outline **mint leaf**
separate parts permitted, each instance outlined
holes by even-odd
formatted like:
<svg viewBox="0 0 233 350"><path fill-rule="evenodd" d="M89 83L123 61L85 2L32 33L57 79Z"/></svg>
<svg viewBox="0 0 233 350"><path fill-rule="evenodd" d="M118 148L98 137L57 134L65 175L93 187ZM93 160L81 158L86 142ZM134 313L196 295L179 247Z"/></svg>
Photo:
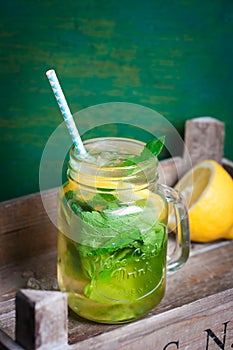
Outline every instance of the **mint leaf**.
<svg viewBox="0 0 233 350"><path fill-rule="evenodd" d="M153 139L147 142L147 143L142 152L140 156L145 160L154 156L158 156L160 153L164 145L165 141L165 136L163 136L157 139Z"/></svg>
<svg viewBox="0 0 233 350"><path fill-rule="evenodd" d="M140 230L132 224L135 219L135 214L131 214L123 216L122 217L113 215L109 213L92 211L93 212L82 212L81 216L83 220L87 224L85 227L85 239L80 246L80 253L86 256L92 256L114 251L128 247L134 247L138 246L138 242L142 243L142 239ZM93 231L96 235L96 240L93 239Z"/></svg>
<svg viewBox="0 0 233 350"><path fill-rule="evenodd" d="M132 227L129 232L129 228L128 227L127 231L122 231L105 243L103 247L105 249L107 249L107 251L113 251L127 247L133 247L137 245L137 241L142 243L142 237L140 231L136 227Z"/></svg>
<svg viewBox="0 0 233 350"><path fill-rule="evenodd" d="M142 252L149 255L151 254L151 252L156 250L159 251L162 247L166 239L166 229L167 231L166 225L160 222L156 222L153 226L142 235L143 241L143 245L140 247Z"/></svg>
<svg viewBox="0 0 233 350"><path fill-rule="evenodd" d="M165 141L165 136L161 136L163 137L153 139L147 142L140 155L139 156L129 157L122 163L121 162L120 166L129 166L138 164L138 163L146 161L153 157L157 157L160 153L164 145Z"/></svg>
<svg viewBox="0 0 233 350"><path fill-rule="evenodd" d="M103 213L101 213L97 211L93 211L91 212L82 212L81 216L84 222L85 222L92 227L97 228L106 228L106 221L102 214Z"/></svg>
<svg viewBox="0 0 233 350"><path fill-rule="evenodd" d="M76 196L74 191L70 190L67 193L66 191L64 198L70 207L75 213L77 215L78 215L83 211L90 211L92 210L91 206L87 203L78 199Z"/></svg>
<svg viewBox="0 0 233 350"><path fill-rule="evenodd" d="M105 191L102 193L100 192L93 196L93 198L88 201L88 204L93 208L99 210L110 209L117 208L120 201L119 200L117 197L110 193L106 193Z"/></svg>
<svg viewBox="0 0 233 350"><path fill-rule="evenodd" d="M82 228L84 239L81 245L77 243L83 274L89 279L84 288L84 294L92 300L99 302L105 301L105 295L112 295L111 287L109 287L110 276L110 272L108 268L110 261L112 268L124 260L124 264L134 264L135 260L135 248L137 253L137 260L142 255L148 259L152 256L160 254L161 250L166 242L166 225L157 221L154 223L154 213L149 213L140 220L140 224L136 223L137 217L142 214L135 213L123 215L115 215L110 210L102 212L93 211L91 212L82 212L81 217L86 225ZM137 280L130 281L134 287L137 285ZM120 286L116 285L115 290L116 296L120 287ZM99 293L98 289L99 287L101 292ZM95 286L98 283L98 288Z"/></svg>

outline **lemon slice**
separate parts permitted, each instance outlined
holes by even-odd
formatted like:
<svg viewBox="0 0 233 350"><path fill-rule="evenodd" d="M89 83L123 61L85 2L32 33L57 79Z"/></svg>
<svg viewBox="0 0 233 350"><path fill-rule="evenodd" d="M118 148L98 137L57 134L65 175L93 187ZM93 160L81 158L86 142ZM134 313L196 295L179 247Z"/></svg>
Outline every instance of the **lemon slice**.
<svg viewBox="0 0 233 350"><path fill-rule="evenodd" d="M233 180L226 170L216 162L212 160L207 160L199 163L186 173L177 184L175 188L182 193L186 201L188 208L190 227L190 237L192 241L203 242L208 242L224 238L233 238L229 233L233 225Z"/></svg>
<svg viewBox="0 0 233 350"><path fill-rule="evenodd" d="M96 189L98 188L102 188L106 190L115 190L116 188L116 182L111 181L107 181L103 178L98 177L91 179L87 177L82 185L79 183L70 179L70 180L66 182L63 186L63 196L66 192L70 191L74 191L79 199L84 201L85 202L91 199L96 193Z"/></svg>
<svg viewBox="0 0 233 350"><path fill-rule="evenodd" d="M113 192L108 192L114 194L123 203L128 203L131 208L133 204L137 205L143 209L153 210L154 218L159 220L160 222L167 223L167 207L166 203L162 197L158 194L151 191L147 189L142 189L138 186L122 181L116 182L105 181L105 178L96 178L93 191L90 191L89 187L86 189L81 186L77 183L71 180L64 185L62 193L63 195L67 192L71 190L75 192L77 197L81 200L85 201L89 201L94 196L95 192L93 192L95 188L102 188L106 190L113 190ZM84 185L90 185L87 179L87 184ZM93 183L90 184L93 186Z"/></svg>

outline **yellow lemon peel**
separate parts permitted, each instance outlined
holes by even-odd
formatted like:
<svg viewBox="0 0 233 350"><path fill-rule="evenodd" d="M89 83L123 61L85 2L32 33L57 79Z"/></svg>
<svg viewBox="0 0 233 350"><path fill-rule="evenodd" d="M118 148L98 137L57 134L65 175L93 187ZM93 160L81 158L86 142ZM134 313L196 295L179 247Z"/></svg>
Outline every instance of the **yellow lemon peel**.
<svg viewBox="0 0 233 350"><path fill-rule="evenodd" d="M201 242L208 242L224 238L225 239L233 239L233 181L231 177L223 167L213 160L207 160L199 163L184 175L175 187L178 190L182 193L186 200L188 207L190 227L190 237L192 241Z"/></svg>

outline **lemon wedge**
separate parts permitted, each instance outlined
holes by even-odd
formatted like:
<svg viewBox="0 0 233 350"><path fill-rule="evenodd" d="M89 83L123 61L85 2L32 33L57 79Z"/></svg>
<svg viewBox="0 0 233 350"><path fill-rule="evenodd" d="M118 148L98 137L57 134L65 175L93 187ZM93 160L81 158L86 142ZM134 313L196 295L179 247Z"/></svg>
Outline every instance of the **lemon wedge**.
<svg viewBox="0 0 233 350"><path fill-rule="evenodd" d="M226 170L216 162L212 160L208 160L200 162L196 165L182 177L175 187L179 191L182 193L186 201L188 208L190 227L190 237L192 241L201 242L208 242L224 238L229 239L233 239L232 229L233 225L233 180Z"/></svg>

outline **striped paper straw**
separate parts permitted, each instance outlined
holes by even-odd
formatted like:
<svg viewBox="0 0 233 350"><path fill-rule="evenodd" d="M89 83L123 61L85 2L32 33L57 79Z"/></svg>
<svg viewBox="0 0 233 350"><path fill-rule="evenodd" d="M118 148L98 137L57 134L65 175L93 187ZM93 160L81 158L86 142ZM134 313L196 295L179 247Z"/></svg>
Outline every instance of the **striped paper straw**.
<svg viewBox="0 0 233 350"><path fill-rule="evenodd" d="M69 108L67 102L63 93L57 77L55 71L51 69L46 72L47 77L49 81L53 91L59 107L67 127L70 134L75 147L78 153L83 156L87 156L87 152L84 146L79 133L75 124L73 117Z"/></svg>

